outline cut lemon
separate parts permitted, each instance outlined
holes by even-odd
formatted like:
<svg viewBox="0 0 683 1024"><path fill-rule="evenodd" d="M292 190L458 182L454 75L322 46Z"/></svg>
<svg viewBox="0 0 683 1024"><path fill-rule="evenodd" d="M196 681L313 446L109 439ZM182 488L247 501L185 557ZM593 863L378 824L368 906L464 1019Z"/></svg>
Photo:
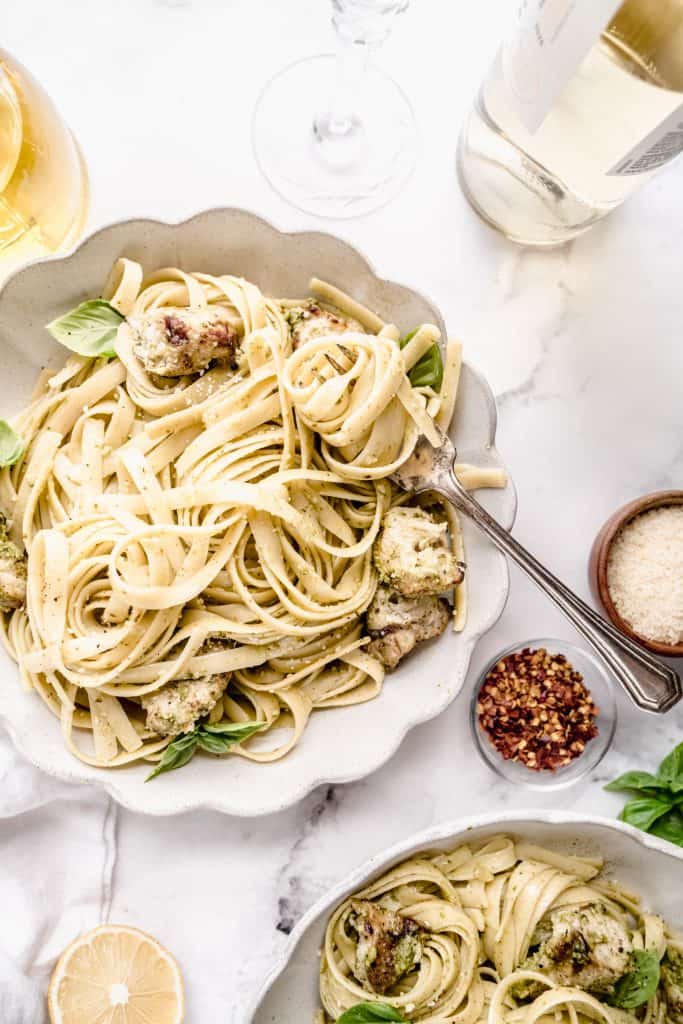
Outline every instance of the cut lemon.
<svg viewBox="0 0 683 1024"><path fill-rule="evenodd" d="M52 1024L181 1024L184 1018L184 997L181 973L175 959L154 938L133 927L107 925L97 928L79 937L63 953L53 972L48 993L48 1009Z"/></svg>

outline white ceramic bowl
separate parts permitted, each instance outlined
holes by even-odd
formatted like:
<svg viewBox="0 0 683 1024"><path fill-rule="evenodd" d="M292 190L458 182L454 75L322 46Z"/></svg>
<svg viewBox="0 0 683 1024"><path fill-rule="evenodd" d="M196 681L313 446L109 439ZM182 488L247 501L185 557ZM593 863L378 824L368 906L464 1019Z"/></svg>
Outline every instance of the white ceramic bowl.
<svg viewBox="0 0 683 1024"><path fill-rule="evenodd" d="M270 974L256 999L244 1009L240 1024L272 1024L276 1022L311 1022L319 1005L318 992L319 953L330 913L344 899L405 858L419 851L452 848L462 843L478 843L498 833L514 835L562 852L604 857L607 875L619 879L628 889L640 894L647 907L662 914L674 927L683 928L683 850L641 832L616 820L552 811L522 811L463 819L424 831L372 858L337 885L304 916L293 932L285 952Z"/></svg>
<svg viewBox="0 0 683 1024"><path fill-rule="evenodd" d="M436 716L448 706L462 687L475 643L499 619L508 594L506 560L468 523L464 524L470 587L470 607L467 628L458 637L451 633L424 648L390 677L379 700L362 705L314 714L301 743L283 762L262 766L234 757L220 760L197 757L182 770L164 775L145 785L148 766L138 765L109 771L93 769L75 760L63 746L58 724L36 695L22 689L15 664L0 650L1 717L19 749L42 770L66 780L99 784L125 807L151 814L169 814L204 807L247 817L273 812L295 803L320 784L356 780L379 768L395 751L410 728ZM255 282L269 295L305 296L311 275L328 279L407 331L420 321L433 321L446 333L440 314L428 299L409 288L378 278L364 257L346 243L330 235L316 232L284 234L262 219L240 209L207 211L177 225L147 220L127 220L99 230L68 256L33 263L10 278L0 293L0 416L13 415L29 397L40 366L63 363L64 353L43 328L46 323L83 300L99 295L113 263L122 254L138 260L149 270L173 264L184 269L241 275ZM494 399L487 384L471 367L465 365L452 433L462 459L484 465L501 465L494 446L496 419ZM485 504L507 528L513 523L516 503L512 485L501 491L482 492Z"/></svg>

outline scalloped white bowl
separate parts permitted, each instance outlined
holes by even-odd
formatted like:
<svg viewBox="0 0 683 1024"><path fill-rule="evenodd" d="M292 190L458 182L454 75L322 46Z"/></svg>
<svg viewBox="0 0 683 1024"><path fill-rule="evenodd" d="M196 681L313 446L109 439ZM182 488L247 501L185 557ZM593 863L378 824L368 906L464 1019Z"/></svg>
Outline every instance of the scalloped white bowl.
<svg viewBox="0 0 683 1024"><path fill-rule="evenodd" d="M419 833L368 860L337 885L303 917L293 932L282 956L275 965L254 1001L244 1008L240 1024L272 1024L276 1022L311 1022L319 1005L318 992L319 953L330 913L344 899L405 858L419 851L451 848L463 843L479 843L502 831L561 852L604 857L607 873L641 896L646 907L662 914L674 927L683 928L683 850L641 832L616 820L558 811L520 811L507 814L485 815L457 820Z"/></svg>
<svg viewBox="0 0 683 1024"><path fill-rule="evenodd" d="M161 776L146 786L147 766L139 765L113 770L96 770L75 760L63 746L58 723L36 695L22 689L15 664L0 650L0 717L23 754L43 771L69 781L95 783L132 810L152 814L171 814L204 807L244 817L276 812L298 801L318 785L356 780L376 770L394 753L409 729L443 712L462 687L475 643L499 619L509 591L505 558L468 523L464 524L471 598L467 628L458 636L450 633L423 648L388 679L381 696L371 703L314 714L301 742L287 758L272 765L255 765L237 757L220 760L198 757L180 771ZM208 211L176 225L149 220L128 220L101 229L66 256L40 261L18 271L0 290L0 374L4 384L0 405L0 417L13 414L29 399L39 367L63 363L64 353L43 328L47 322L85 299L99 295L114 261L123 254L139 261L149 270L164 266L245 276L273 296L304 296L310 276L326 278L406 330L428 319L446 331L440 314L428 299L410 288L380 279L356 249L331 235L317 232L283 233L256 215L235 208ZM501 465L494 446L496 419L494 399L487 384L471 367L465 365L452 433L461 458L484 465ZM484 492L483 501L507 528L512 525L517 504L512 484L504 490Z"/></svg>

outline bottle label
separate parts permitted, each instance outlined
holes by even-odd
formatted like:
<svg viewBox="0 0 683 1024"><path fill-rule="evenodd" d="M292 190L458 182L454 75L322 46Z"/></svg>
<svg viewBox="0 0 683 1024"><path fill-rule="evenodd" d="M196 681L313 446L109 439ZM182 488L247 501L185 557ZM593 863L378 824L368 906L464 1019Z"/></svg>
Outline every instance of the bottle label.
<svg viewBox="0 0 683 1024"><path fill-rule="evenodd" d="M520 119L530 134L536 132L582 61L621 5L621 0L520 0L517 11L516 26L510 37L503 45L501 54L504 79Z"/></svg>
<svg viewBox="0 0 683 1024"><path fill-rule="evenodd" d="M646 173L654 171L683 152L683 105L663 121L613 167L606 173L611 176L626 176Z"/></svg>

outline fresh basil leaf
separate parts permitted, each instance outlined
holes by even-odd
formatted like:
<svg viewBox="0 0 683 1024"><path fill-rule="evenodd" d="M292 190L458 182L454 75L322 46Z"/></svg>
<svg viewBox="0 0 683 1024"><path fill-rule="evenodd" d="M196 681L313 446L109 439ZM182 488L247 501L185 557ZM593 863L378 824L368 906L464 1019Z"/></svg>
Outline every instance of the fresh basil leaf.
<svg viewBox="0 0 683 1024"><path fill-rule="evenodd" d="M114 343L119 325L124 318L110 303L101 299L85 301L68 313L46 325L48 330L55 339L67 348L81 355L90 357L115 356Z"/></svg>
<svg viewBox="0 0 683 1024"><path fill-rule="evenodd" d="M198 744L201 749L210 754L222 754L229 750L231 746L234 746L237 741L210 734L206 734L200 731L198 735Z"/></svg>
<svg viewBox="0 0 683 1024"><path fill-rule="evenodd" d="M199 728L199 746L205 751L212 754L222 754L226 752L232 747L246 739L262 728L263 723L218 723L214 726L204 725Z"/></svg>
<svg viewBox="0 0 683 1024"><path fill-rule="evenodd" d="M659 767L657 773L657 778L671 789L673 793L683 792L683 743L680 743L664 758Z"/></svg>
<svg viewBox="0 0 683 1024"><path fill-rule="evenodd" d="M26 446L23 440L5 420L0 420L0 467L8 467L14 465L21 457L25 450Z"/></svg>
<svg viewBox="0 0 683 1024"><path fill-rule="evenodd" d="M344 1012L337 1020L336 1024L372 1024L379 1021L387 1021L407 1023L405 1019L397 1009L386 1004L377 1002L364 1002L355 1005Z"/></svg>
<svg viewBox="0 0 683 1024"><path fill-rule="evenodd" d="M233 746L245 740L263 727L264 723L232 723L226 722L213 725L202 723L192 731L176 738L165 748L161 760L145 781L149 781L162 773L180 768L190 761L198 748L212 754L221 754L226 752Z"/></svg>
<svg viewBox="0 0 683 1024"><path fill-rule="evenodd" d="M652 950L636 950L633 955L633 969L617 982L614 993L611 1000L612 1004L623 1009L632 1010L646 1003L655 993L659 984L660 972L660 962L657 953Z"/></svg>
<svg viewBox="0 0 683 1024"><path fill-rule="evenodd" d="M263 727L265 723L261 722L242 723L220 722L212 725L208 724L203 724L200 728L201 732L229 738L234 742L239 742L248 738Z"/></svg>
<svg viewBox="0 0 683 1024"><path fill-rule="evenodd" d="M658 819L650 829L650 834L679 846L683 847L683 815L678 809L673 809L667 814Z"/></svg>
<svg viewBox="0 0 683 1024"><path fill-rule="evenodd" d="M438 344L433 344L408 373L408 377L414 387L430 387L435 391L439 392L443 379L443 363L440 349ZM404 348L417 332L416 328L399 341L400 348Z"/></svg>
<svg viewBox="0 0 683 1024"><path fill-rule="evenodd" d="M668 785L660 779L650 773L641 771L629 771L622 775L605 786L604 790L613 792L633 790L638 791L649 790L668 789Z"/></svg>
<svg viewBox="0 0 683 1024"><path fill-rule="evenodd" d="M421 358L410 371L409 378L413 387L431 387L436 393L440 390L443 378L443 364L440 350L438 345L434 344Z"/></svg>
<svg viewBox="0 0 683 1024"><path fill-rule="evenodd" d="M160 761L146 778L146 782L163 773L182 767L192 759L199 743L199 734L197 728L191 732L182 735L173 740L164 750Z"/></svg>
<svg viewBox="0 0 683 1024"><path fill-rule="evenodd" d="M670 797L662 795L655 797L645 797L629 801L624 807L619 817L625 822L639 829L647 832L657 820L670 811L674 805Z"/></svg>

